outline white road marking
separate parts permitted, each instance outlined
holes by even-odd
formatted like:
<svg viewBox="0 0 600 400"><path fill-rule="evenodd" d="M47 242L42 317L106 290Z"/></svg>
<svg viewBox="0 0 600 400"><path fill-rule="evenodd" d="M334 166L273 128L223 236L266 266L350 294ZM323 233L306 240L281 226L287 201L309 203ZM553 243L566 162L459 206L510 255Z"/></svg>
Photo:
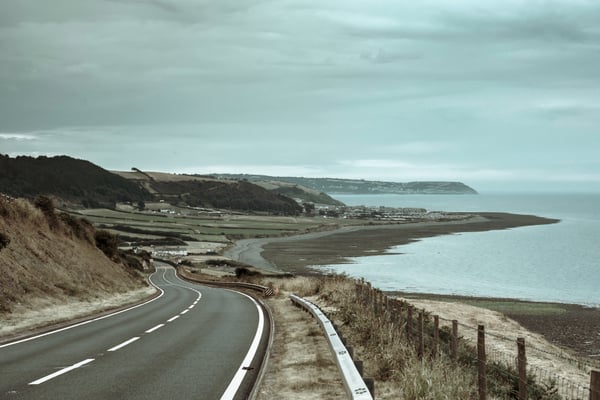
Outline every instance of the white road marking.
<svg viewBox="0 0 600 400"><path fill-rule="evenodd" d="M62 328L46 332L42 334L30 337L12 342L0 345L0 349L36 339L71 329L114 316L143 306L152 302L158 299L164 295L164 290L155 285L150 276L149 282L162 293L158 296L145 302L129 308L96 318L88 320L72 325Z"/></svg>
<svg viewBox="0 0 600 400"><path fill-rule="evenodd" d="M247 372L244 368L250 365L258 349L264 327L264 317L263 312L259 304L254 299L247 295L239 292L235 292L249 298L255 305L258 311L259 319L256 333L249 349L237 372L224 393L221 397L221 400L232 400L240 387Z"/></svg>
<svg viewBox="0 0 600 400"><path fill-rule="evenodd" d="M194 304L190 306L189 305L188 309L193 309L195 305Z"/></svg>
<svg viewBox="0 0 600 400"><path fill-rule="evenodd" d="M112 352L116 351L138 340L141 337L134 337L112 348L107 350L107 351Z"/></svg>
<svg viewBox="0 0 600 400"><path fill-rule="evenodd" d="M183 315L186 314L189 310L190 309L187 309L183 311L179 314Z"/></svg>
<svg viewBox="0 0 600 400"><path fill-rule="evenodd" d="M152 328L147 330L147 331L144 332L147 333L151 333L164 326L164 324L160 324Z"/></svg>
<svg viewBox="0 0 600 400"><path fill-rule="evenodd" d="M179 318L179 315L175 316L167 320L167 322L172 322L178 318Z"/></svg>
<svg viewBox="0 0 600 400"><path fill-rule="evenodd" d="M93 361L95 360L93 359L87 359L68 367L64 368L56 372L45 377L39 379L28 384L31 385L38 385L70 371L76 369Z"/></svg>

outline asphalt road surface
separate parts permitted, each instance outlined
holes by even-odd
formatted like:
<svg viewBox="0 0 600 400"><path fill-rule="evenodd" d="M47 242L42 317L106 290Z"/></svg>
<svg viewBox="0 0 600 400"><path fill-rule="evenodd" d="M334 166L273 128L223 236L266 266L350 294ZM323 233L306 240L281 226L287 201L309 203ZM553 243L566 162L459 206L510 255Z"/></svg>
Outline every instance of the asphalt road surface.
<svg viewBox="0 0 600 400"><path fill-rule="evenodd" d="M268 337L268 325L261 307L248 296L228 290L204 287L178 279L172 267L160 266L150 279L163 292L160 297L131 309L24 340L0 345L0 399L63 399L207 399L245 399L252 387L261 363Z"/></svg>

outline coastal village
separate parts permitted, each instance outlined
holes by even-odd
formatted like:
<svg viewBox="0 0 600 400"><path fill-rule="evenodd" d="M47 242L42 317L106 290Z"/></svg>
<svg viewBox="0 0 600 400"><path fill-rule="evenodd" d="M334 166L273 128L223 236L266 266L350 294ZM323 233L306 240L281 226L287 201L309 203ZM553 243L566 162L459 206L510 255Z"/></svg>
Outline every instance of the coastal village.
<svg viewBox="0 0 600 400"><path fill-rule="evenodd" d="M439 211L429 211L424 208L417 208L411 207L399 208L380 206L335 206L323 204L304 204L305 216L327 219L337 219L362 221L366 224L378 223L383 224L399 224L412 222L462 220L469 216L462 213L451 213ZM187 217L185 216L209 217L217 219L226 219L230 216L243 213L233 212L229 210L221 210L206 208L173 206L164 202L147 204L145 212L170 216ZM190 246L157 246L151 248L152 257L163 258L170 258L178 260L193 254L197 254L197 250L190 250ZM223 249L225 245L215 247L207 245L205 255L215 256L219 250ZM120 205L120 208L132 209L131 205Z"/></svg>

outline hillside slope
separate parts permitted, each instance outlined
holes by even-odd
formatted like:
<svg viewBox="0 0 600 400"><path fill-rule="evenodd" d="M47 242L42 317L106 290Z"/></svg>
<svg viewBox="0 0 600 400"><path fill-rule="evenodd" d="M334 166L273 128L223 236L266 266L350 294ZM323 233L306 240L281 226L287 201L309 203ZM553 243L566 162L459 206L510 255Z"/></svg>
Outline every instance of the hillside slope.
<svg viewBox="0 0 600 400"><path fill-rule="evenodd" d="M114 171L118 175L137 183L157 197L175 205L185 205L193 207L201 207L227 209L245 212L263 212L288 215L296 215L302 212L302 207L291 198L282 194L268 190L256 184L241 180L221 180L210 177L193 175L181 175L144 171L134 168L132 172L126 172Z"/></svg>
<svg viewBox="0 0 600 400"><path fill-rule="evenodd" d="M36 158L25 156L13 158L0 154L0 192L16 197L34 198L39 195L51 195L62 199L68 202L76 203L88 207L111 207L117 202L137 202L152 198L151 194L136 184L97 166L88 161L71 158L66 156L48 157L41 156Z"/></svg>
<svg viewBox="0 0 600 400"><path fill-rule="evenodd" d="M102 295L127 291L145 286L144 282L138 273L112 261L95 245L95 230L90 224L62 214L50 218L28 201L0 195L0 316L35 308L40 308L70 300L90 300Z"/></svg>
<svg viewBox="0 0 600 400"><path fill-rule="evenodd" d="M474 189L460 182L433 181L413 182L401 183L403 182L391 182L350 179L324 178L286 177L272 177L261 175L229 174L217 174L214 176L230 179L245 179L252 182L275 181L289 183L287 184L299 185L330 194L478 194Z"/></svg>

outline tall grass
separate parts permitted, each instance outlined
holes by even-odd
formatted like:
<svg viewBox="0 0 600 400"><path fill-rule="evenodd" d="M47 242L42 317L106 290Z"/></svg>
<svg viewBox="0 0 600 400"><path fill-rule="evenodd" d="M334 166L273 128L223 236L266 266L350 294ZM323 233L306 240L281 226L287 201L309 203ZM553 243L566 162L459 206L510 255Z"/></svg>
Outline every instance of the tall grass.
<svg viewBox="0 0 600 400"><path fill-rule="evenodd" d="M365 375L376 379L376 398L381 399L434 400L463 400L478 399L476 350L465 341L459 340L457 350L458 356L456 362L451 361L445 345L440 342L440 349L434 354L428 349L421 358L417 353L416 344L407 338L405 318L399 318L398 313L377 306L358 295L356 281L343 276L334 275L326 277L300 277L280 282L282 289L306 297L318 295L317 303L329 313L329 317L338 325L338 331L355 350L356 357L364 361ZM516 399L517 383L514 372L507 367L499 364L489 365L488 382L488 399ZM529 377L529 391L531 399L546 400L561 399L556 394L553 387L541 387L534 383L533 377ZM449 338L449 332L445 329L440 332L440 339ZM426 330L432 326L426 315Z"/></svg>

